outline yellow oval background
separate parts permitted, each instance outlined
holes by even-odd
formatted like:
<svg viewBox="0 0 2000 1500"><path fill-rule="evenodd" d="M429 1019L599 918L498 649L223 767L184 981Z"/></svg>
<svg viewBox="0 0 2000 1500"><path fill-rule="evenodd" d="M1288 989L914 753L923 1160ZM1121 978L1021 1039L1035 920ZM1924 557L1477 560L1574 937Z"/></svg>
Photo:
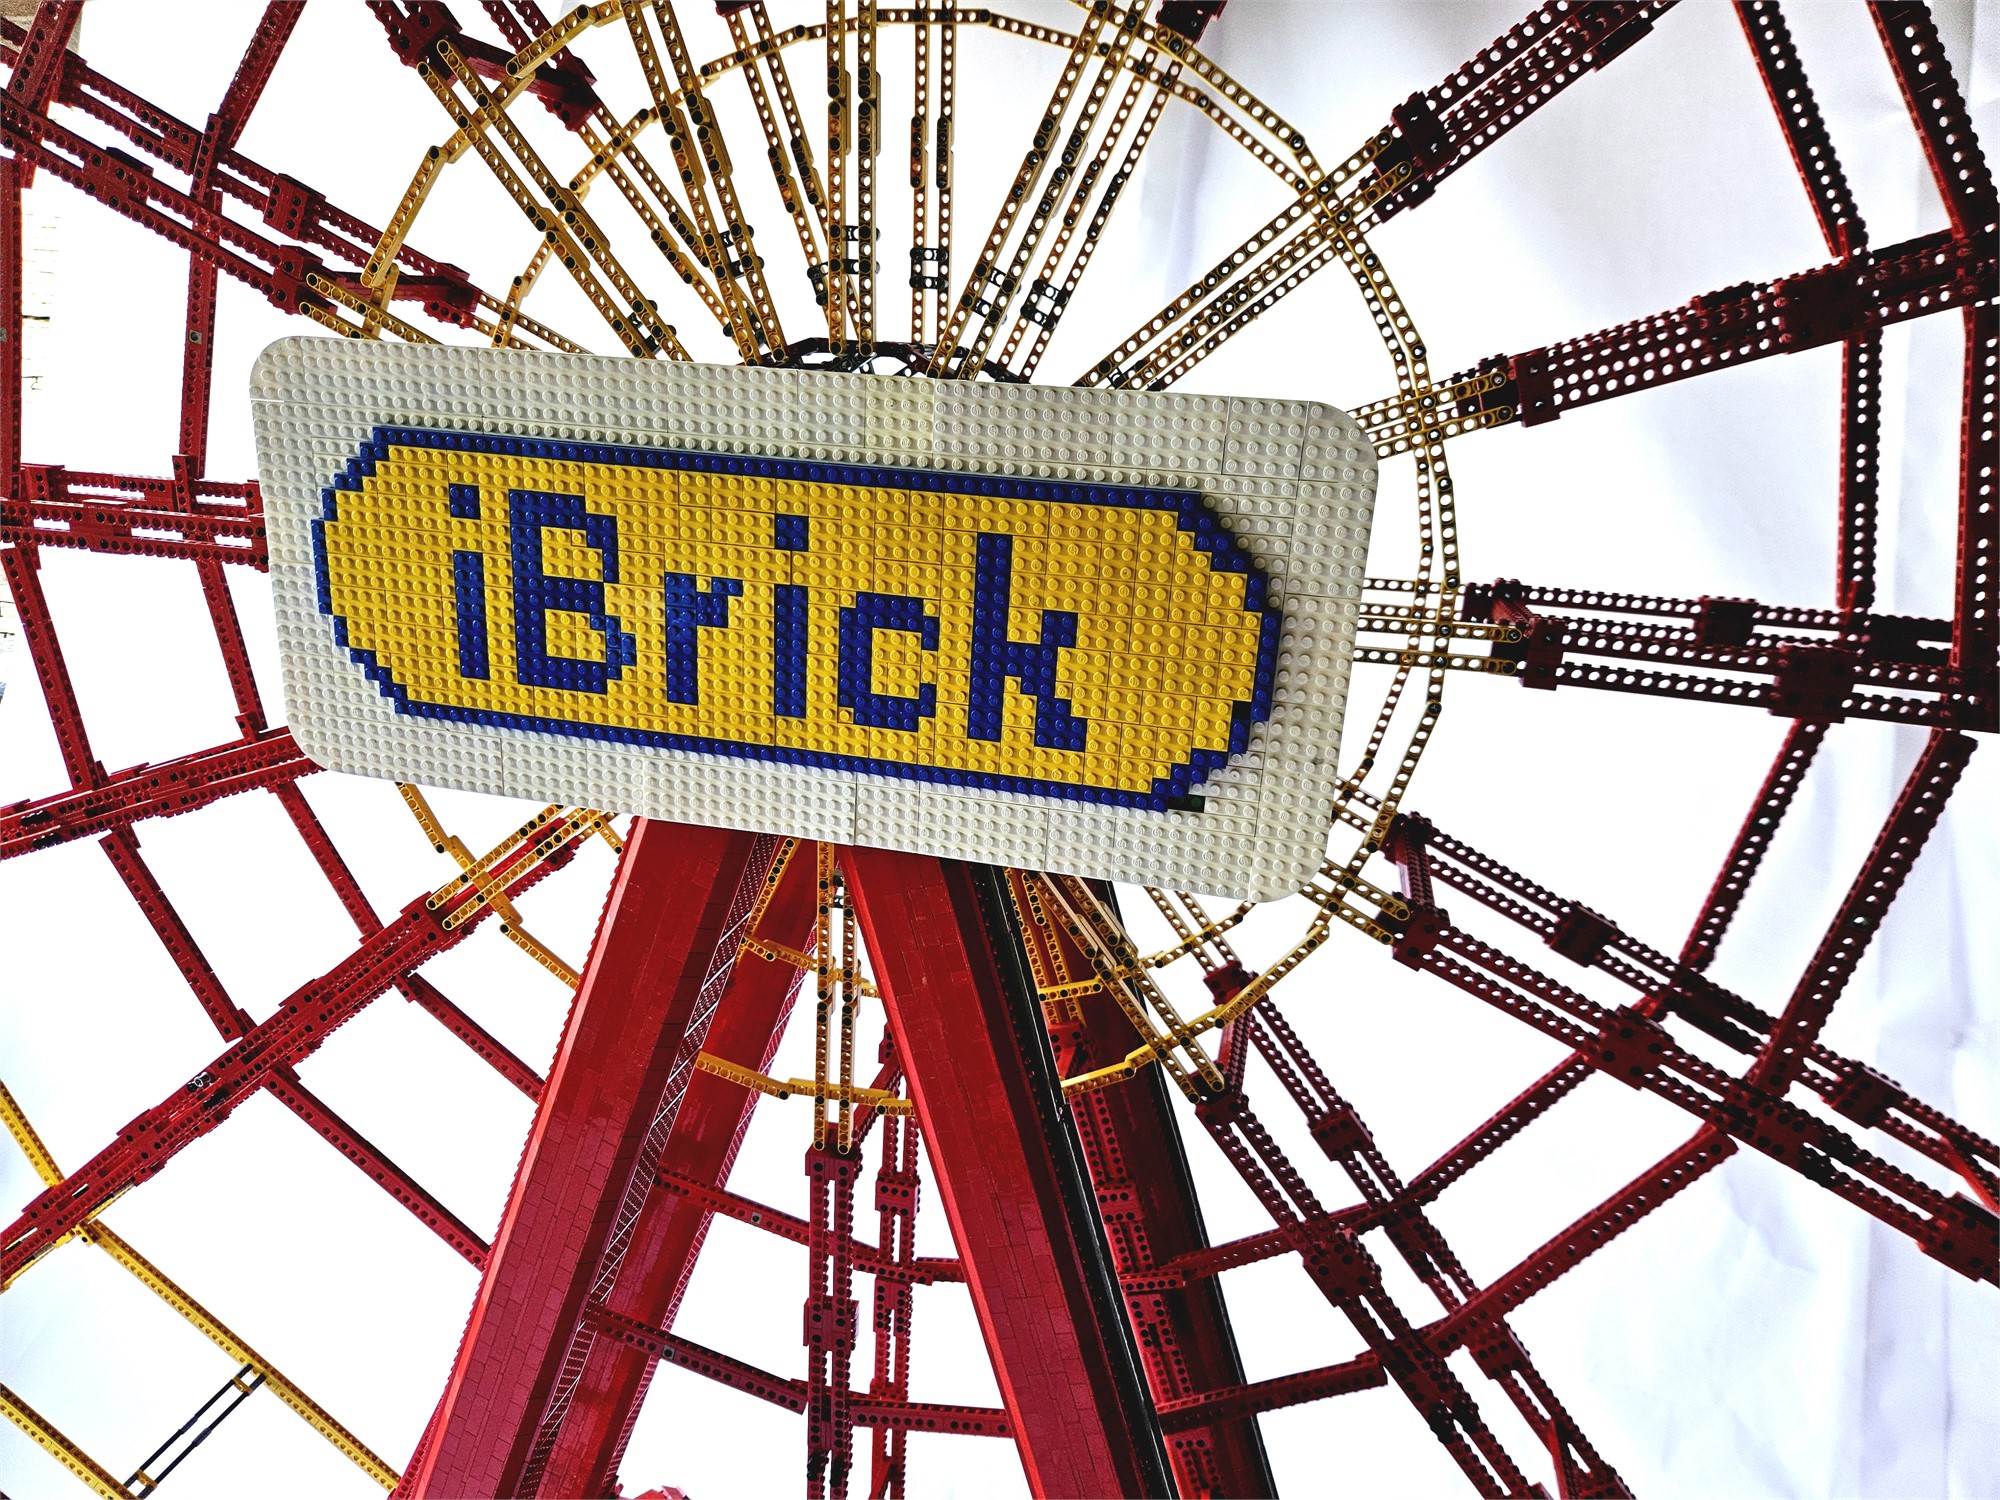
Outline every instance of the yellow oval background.
<svg viewBox="0 0 2000 1500"><path fill-rule="evenodd" d="M1262 575L1199 495L581 445L385 427L334 482L314 532L320 603L349 651L403 713L1128 805L1163 806L1243 747L1249 723L1267 716L1279 620ZM974 738L968 716L981 536L1009 538L1007 641L1040 646L1046 610L1075 615L1075 641L1055 654L1055 693L1084 725L1081 750L1036 744L1039 696L1020 677L1005 678L998 739ZM628 661L596 691L521 681L512 524L523 494L577 498L593 530L554 524L539 528L543 575L601 586L602 614L551 607L542 615L549 654L600 664L610 635L629 636ZM841 701L841 612L864 594L917 597L934 621L934 650L911 628L875 629L868 691L911 700L930 684L935 710L910 729L861 724ZM702 596L724 598L714 580L736 580L722 622L695 629L697 702L678 702L670 679L667 575L690 575ZM805 589L802 716L777 713L774 644L780 586ZM464 673L467 610L483 617L484 678ZM466 555L479 558L476 602L468 595ZM615 538L615 569L606 570L605 539ZM685 659L686 615L674 617Z"/></svg>

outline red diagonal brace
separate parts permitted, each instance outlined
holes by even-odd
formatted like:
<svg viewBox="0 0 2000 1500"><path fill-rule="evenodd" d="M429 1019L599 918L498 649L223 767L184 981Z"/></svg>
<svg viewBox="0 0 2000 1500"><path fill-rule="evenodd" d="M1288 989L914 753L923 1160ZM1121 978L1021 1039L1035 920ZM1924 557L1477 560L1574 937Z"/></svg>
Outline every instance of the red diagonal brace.
<svg viewBox="0 0 2000 1500"><path fill-rule="evenodd" d="M1008 920L1004 876L986 868L869 848L842 854L852 894L973 1299L1031 1490L1039 1496L1163 1494L1169 1483L1151 1403L1129 1344L1083 1167L1061 1114L1042 1016Z"/></svg>
<svg viewBox="0 0 2000 1500"><path fill-rule="evenodd" d="M386 1192L477 1268L485 1264L487 1244L449 1209L312 1092L288 1066L275 1070L265 1085L268 1091Z"/></svg>
<svg viewBox="0 0 2000 1500"><path fill-rule="evenodd" d="M1697 972L1709 966L1776 831L1825 736L1827 725L1806 720L1794 721L1682 949L1681 961Z"/></svg>
<svg viewBox="0 0 2000 1500"><path fill-rule="evenodd" d="M1443 1319L1424 1330L1431 1347L1443 1354L1472 1340L1476 1330L1505 1315L1732 1155L1735 1144L1712 1129L1706 1129L1562 1232Z"/></svg>

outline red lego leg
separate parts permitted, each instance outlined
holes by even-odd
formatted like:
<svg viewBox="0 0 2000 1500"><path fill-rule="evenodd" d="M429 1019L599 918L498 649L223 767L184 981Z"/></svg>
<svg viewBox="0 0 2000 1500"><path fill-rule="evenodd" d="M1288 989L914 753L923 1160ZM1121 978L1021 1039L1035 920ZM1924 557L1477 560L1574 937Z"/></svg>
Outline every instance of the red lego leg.
<svg viewBox="0 0 2000 1500"><path fill-rule="evenodd" d="M633 1200L643 1202L661 1145L683 1098L737 950L740 932L778 849L777 841L739 833L642 821L629 838L563 1042L550 1074L454 1365L426 1441L406 1471L401 1494L424 1497L533 1493L539 1435L560 1428L558 1405L573 1393L593 1340L587 1307L615 1278L634 1231Z"/></svg>
<svg viewBox="0 0 2000 1500"><path fill-rule="evenodd" d="M605 1339L594 1342L540 1481L541 1494L610 1494L618 1462L657 1363L649 1353L626 1342ZM670 1328L715 1210L656 1181L636 1221L622 1269L603 1303L610 1311L654 1328ZM758 1096L727 1080L704 1073L694 1076L659 1161L658 1172L716 1187L725 1183ZM803 974L790 964L749 956L741 961L715 1015L704 1050L760 1071L768 1071ZM769 905L756 925L757 934L798 950L809 946L816 915L815 864L809 844L791 858Z"/></svg>
<svg viewBox="0 0 2000 1500"><path fill-rule="evenodd" d="M1164 1262L1210 1248L1180 1134L1160 1072L1152 1068L1122 1086L1080 1094L1070 1105L1107 1231L1107 1240L1154 1400L1162 1413L1214 1391L1241 1387L1246 1382L1219 1286L1212 1278L1175 1283L1156 1274ZM1170 1463L1181 1495L1269 1496L1277 1492L1254 1415L1178 1423L1165 1440ZM1136 1027L1102 987L1067 1001L1043 1001L1059 1068L1066 1077L1122 1059L1141 1043ZM1023 936L1038 983L1052 986L1092 971L1089 961L1061 925L1022 923ZM1013 870L1007 876L1017 912L1034 900L1028 876Z"/></svg>
<svg viewBox="0 0 2000 1500"><path fill-rule="evenodd" d="M1064 1120L1040 1010L1009 922L1003 874L983 867L878 850L854 849L842 854L852 895L950 1223L1031 1490L1040 1496L1161 1494L1169 1490L1156 1418L1123 1325L1123 1312L1075 1140Z"/></svg>

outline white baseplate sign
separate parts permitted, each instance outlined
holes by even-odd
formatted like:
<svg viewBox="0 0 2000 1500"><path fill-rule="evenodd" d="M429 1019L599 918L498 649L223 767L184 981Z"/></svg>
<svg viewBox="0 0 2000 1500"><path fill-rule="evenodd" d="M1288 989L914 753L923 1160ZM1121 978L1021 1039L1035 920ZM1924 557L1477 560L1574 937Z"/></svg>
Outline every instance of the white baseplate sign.
<svg viewBox="0 0 2000 1500"><path fill-rule="evenodd" d="M1322 860L1376 475L1375 451L1348 416L1317 403L972 383L295 337L270 346L253 372L252 395L291 729L306 755L330 769L672 819L1264 900L1301 888Z"/></svg>

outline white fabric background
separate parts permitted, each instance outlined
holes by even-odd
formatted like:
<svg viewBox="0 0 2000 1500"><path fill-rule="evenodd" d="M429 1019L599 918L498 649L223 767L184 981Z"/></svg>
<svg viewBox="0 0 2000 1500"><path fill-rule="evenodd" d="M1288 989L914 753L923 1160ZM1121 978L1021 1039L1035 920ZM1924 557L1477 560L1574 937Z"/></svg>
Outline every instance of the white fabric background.
<svg viewBox="0 0 2000 1500"><path fill-rule="evenodd" d="M1744 1152L1517 1313L1514 1325L1582 1426L1641 1494L1680 1496L1991 1496L2000 1493L2000 1302L1829 1195ZM1823 261L1825 255L1730 7L1688 0L1635 50L1540 113L1377 238L1442 372ZM1468 576L1822 605L1832 602L1839 356L1822 349L1454 445ZM404 1461L433 1403L477 1279L468 1267L272 1102L258 1098L107 1218L390 1460ZM1445 827L1665 949L1678 945L1786 726L1752 711L1460 681L1410 802ZM82 842L0 866L0 1071L68 1168L220 1050L102 855ZM1996 1121L2000 753L1985 744L1826 1036L1988 1134ZM29 196L54 248L27 455L76 467L159 474L173 448L184 260L46 177ZM1555 1059L1544 1040L1358 942L1333 944L1278 997L1403 1172L1410 1175ZM105 1258L68 1246L0 1301L0 1377L121 1475L229 1374L229 1363ZM223 741L235 727L189 569L49 553L43 571L101 758L113 769ZM1335 160L1520 15L1505 4L1293 5L1237 0L1204 46ZM304 1070L310 1084L484 1234L495 1222L529 1117L528 1104L424 1016L389 998L342 1031ZM257 1017L351 948L353 933L270 798L251 795L142 830L147 856L237 999ZM304 19L243 148L379 224L441 121L360 5L321 2ZM1832 733L1713 971L1769 1010L1780 1008L1922 743L1916 730L1853 723ZM1041 375L1063 381L1276 209L1277 192L1216 132L1171 112L1089 281L1107 304L1075 311ZM1475 1274L1489 1280L1689 1135L1690 1119L1598 1078L1441 1201L1435 1217ZM1960 333L1952 318L1899 327L1887 339L1881 607L1943 614L1952 542ZM1858 6L1797 4L1789 17L1876 245L1944 224L1893 82ZM627 1491L676 1482L703 1499L792 1488L803 1456L800 1420L670 1370L658 1379L624 1469ZM1402 1398L1386 1389L1269 1414L1263 1430L1286 1493L1461 1494L1465 1486ZM1390 388L1356 297L1329 272L1193 376L1191 389L1304 395L1352 407ZM195 123L214 109L258 7L169 8L96 0L84 41L98 67ZM793 1247L719 1224L678 1326L771 1369L794 1370L803 1261ZM186 1495L373 1494L367 1479L261 1394L172 1480ZM1359 1343L1290 1265L1275 1261L1225 1279L1251 1379L1342 1359ZM316 776L303 785L384 911L443 877L388 785ZM554 1050L562 990L490 932L431 969L440 985L537 1066ZM469 162L442 184L414 239L492 286L517 270L526 234ZM211 472L251 473L243 376L258 347L293 326L225 285ZM942 1288L919 1294L917 1396L996 1400L964 1295ZM42 796L63 783L36 685L18 653L0 707L0 797ZM1005 1445L916 1438L913 1494L1018 1494L1021 1471ZM525 903L531 926L575 962L585 952L611 861L600 849ZM1939 7L1946 49L1992 143L2000 24L1986 4ZM802 1114L760 1109L734 1185L796 1206ZM963 119L1005 118L1046 89L1048 54L985 48ZM961 241L979 232L1019 129L962 127ZM1217 1239L1261 1228L1258 1212L1210 1147L1189 1143ZM71 1481L11 1427L0 1426L0 1489L18 1497L71 1493ZM1407 565L1408 468L1386 464L1373 571ZM518 806L451 795L439 810L477 848L518 822ZM263 580L234 577L274 714L278 706ZM1537 1445L1489 1384L1471 1377L1484 1411L1518 1459L1543 1476ZM12 1149L0 1149L0 1206L23 1204L38 1187ZM1299 925L1278 907L1244 941L1253 963ZM633 100L603 38L584 55ZM1317 1155L1272 1103L1268 1111L1302 1161ZM949 1253L931 1194L924 1253ZM1430 1301L1407 1277L1391 1283L1421 1317ZM1075 13L1051 2L1021 8L1060 25ZM776 1070L808 1066L794 1034Z"/></svg>

